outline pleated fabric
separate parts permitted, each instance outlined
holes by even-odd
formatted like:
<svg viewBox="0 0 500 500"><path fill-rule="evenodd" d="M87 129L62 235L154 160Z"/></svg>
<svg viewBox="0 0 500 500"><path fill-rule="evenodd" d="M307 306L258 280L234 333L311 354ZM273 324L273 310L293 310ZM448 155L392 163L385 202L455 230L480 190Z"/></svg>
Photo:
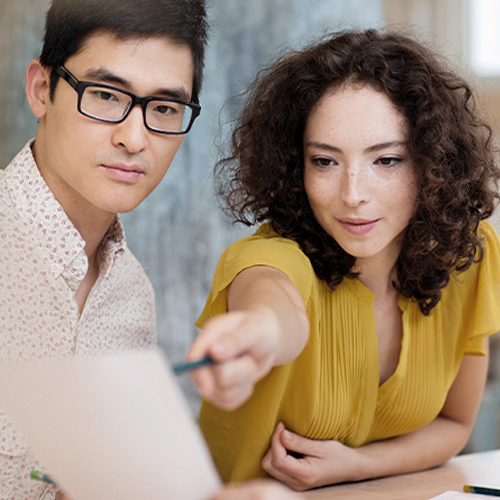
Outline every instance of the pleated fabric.
<svg viewBox="0 0 500 500"><path fill-rule="evenodd" d="M228 286L242 269L257 265L267 265L283 271L297 287L305 303L310 324L310 338L302 353L292 362L274 369L257 384L253 396L244 405L232 412L223 411L206 402L201 403L200 425L222 479L226 482L266 476L259 463L269 447L270 438L278 422L282 421L288 429L306 437L319 440L334 439L353 447L411 432L429 423L439 414L465 354L484 355L484 337L500 330L500 243L497 235L487 222L482 222L479 229L484 236L485 258L466 271L452 276L439 303L427 317L423 315L415 302L400 297L398 302L402 313L402 337L400 357L395 371L380 387L377 338L373 310L374 294L357 279L346 279L332 292L326 284L317 278L308 259L295 242L280 237L267 225L261 226L255 235L238 241L226 250L220 260L215 273L213 287L197 324L201 327L208 318L226 311Z"/></svg>

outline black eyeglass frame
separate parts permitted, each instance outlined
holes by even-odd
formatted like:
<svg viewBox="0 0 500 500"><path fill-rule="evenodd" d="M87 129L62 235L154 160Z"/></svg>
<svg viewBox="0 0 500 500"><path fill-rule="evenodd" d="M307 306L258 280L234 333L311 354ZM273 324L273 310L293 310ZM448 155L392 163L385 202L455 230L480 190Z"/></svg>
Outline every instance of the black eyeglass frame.
<svg viewBox="0 0 500 500"><path fill-rule="evenodd" d="M151 96L145 97L140 97L128 91L109 85L86 81L80 81L68 70L62 65L53 68L55 72L67 82L78 93L78 102L77 109L83 115L96 120L109 123L120 123L125 120L136 105L140 105L143 112L143 121L146 128L151 131L158 133L170 135L182 135L189 132L195 120L199 115L201 111L201 106L194 103L188 103L177 99ZM87 87L95 87L107 89L120 92L131 97L131 102L128 108L120 119L108 119L97 117L83 111L81 107L82 96ZM146 118L146 110L147 106L150 101L172 102L188 106L192 111L190 122L185 130L176 132L157 129L148 125Z"/></svg>

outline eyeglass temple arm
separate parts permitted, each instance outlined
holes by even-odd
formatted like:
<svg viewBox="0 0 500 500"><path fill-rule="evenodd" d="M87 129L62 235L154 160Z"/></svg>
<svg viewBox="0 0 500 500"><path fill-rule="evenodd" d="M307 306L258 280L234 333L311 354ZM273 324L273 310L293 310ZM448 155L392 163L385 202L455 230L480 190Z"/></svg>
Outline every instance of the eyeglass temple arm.
<svg viewBox="0 0 500 500"><path fill-rule="evenodd" d="M54 67L54 71L61 77L66 81L75 89L77 88L78 82L76 78L67 70L62 66L56 66L58 67Z"/></svg>

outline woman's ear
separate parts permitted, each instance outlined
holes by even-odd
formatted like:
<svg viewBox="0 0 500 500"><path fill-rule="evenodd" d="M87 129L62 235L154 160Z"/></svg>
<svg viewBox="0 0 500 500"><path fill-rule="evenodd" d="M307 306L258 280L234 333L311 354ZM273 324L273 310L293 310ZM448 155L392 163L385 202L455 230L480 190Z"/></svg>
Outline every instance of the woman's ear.
<svg viewBox="0 0 500 500"><path fill-rule="evenodd" d="M44 68L38 59L31 61L26 71L26 94L28 103L35 117L39 119L43 118L46 113L46 109L50 99L50 69Z"/></svg>

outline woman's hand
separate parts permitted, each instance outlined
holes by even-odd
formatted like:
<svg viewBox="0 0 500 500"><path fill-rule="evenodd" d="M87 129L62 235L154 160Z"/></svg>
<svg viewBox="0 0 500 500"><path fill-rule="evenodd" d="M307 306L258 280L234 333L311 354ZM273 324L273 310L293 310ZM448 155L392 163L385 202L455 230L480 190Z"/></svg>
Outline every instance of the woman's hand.
<svg viewBox="0 0 500 500"><path fill-rule="evenodd" d="M205 367L192 371L192 377L202 397L223 409L231 411L243 403L251 396L255 383L267 374L272 367L286 363L294 359L303 349L307 341L309 333L309 323L301 295L287 276L280 271L264 266L254 266L239 273L228 288L227 297L228 312L217 316L206 322L202 332L194 342L188 355L190 361L210 356L216 361L215 365Z"/></svg>
<svg viewBox="0 0 500 500"><path fill-rule="evenodd" d="M291 491L287 488L271 480L259 479L227 486L210 500L298 500L299 496Z"/></svg>
<svg viewBox="0 0 500 500"><path fill-rule="evenodd" d="M223 409L232 410L240 405L249 398L257 381L268 373L275 363L279 340L279 325L271 309L264 307L260 307L250 311L237 311L218 316L207 322L203 330L194 343L188 355L188 359L194 360L209 355L216 361L215 365L194 370L191 375L202 397Z"/></svg>
<svg viewBox="0 0 500 500"><path fill-rule="evenodd" d="M271 446L261 462L262 467L267 473L291 487L300 491L324 485L356 480L358 467L361 465L362 457L356 450L334 440L311 440L288 431L283 424L279 422L271 439ZM293 455L288 453L290 451L295 453Z"/></svg>

